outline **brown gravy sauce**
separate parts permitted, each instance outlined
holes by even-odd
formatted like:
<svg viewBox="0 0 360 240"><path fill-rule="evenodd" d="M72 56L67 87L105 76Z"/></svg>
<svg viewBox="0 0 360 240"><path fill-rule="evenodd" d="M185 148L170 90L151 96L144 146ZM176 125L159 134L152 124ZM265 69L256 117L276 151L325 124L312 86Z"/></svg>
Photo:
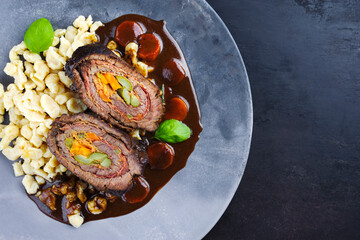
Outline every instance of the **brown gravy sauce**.
<svg viewBox="0 0 360 240"><path fill-rule="evenodd" d="M84 218L84 222L124 215L132 212L145 205L178 171L185 167L188 158L194 149L197 141L199 140L199 135L202 130L200 112L195 91L193 85L188 67L182 52L175 40L167 30L164 21L155 21L146 17L133 14L124 15L110 22L106 23L96 31L99 41L106 46L109 41L114 40L115 33L117 26L125 21L131 21L135 22L141 26L145 33L152 33L160 39L162 47L159 54L156 59L150 62L143 61L150 66L154 67L154 71L150 72L148 78L155 80L156 84L160 89L164 83L164 99L165 103L169 102L172 98L177 97L181 98L187 104L188 110L186 117L183 121L192 131L191 137L186 141L179 143L168 143L175 153L171 163L154 163L155 166L166 166L165 169L154 168L147 164L143 176L135 178L135 186L126 193L112 201L108 201L106 210L100 214L94 215L89 212L86 207L86 203L81 205L81 214ZM37 205L42 212L58 221L69 224L66 213L65 203L65 196L57 196L56 205L57 210L53 211L42 202L34 195L28 195ZM66 176L63 176L51 183L48 182L42 186L40 190L44 190L54 185L68 180ZM147 133L144 140L150 145L158 143L158 140L152 139L153 133ZM97 192L86 192L87 198L90 199L97 195L105 197L105 193L96 191ZM178 81L177 77L185 72L185 76L178 84L165 79L169 77L174 77L175 81ZM124 57L124 47L118 45L118 51ZM166 109L167 112L176 112L176 109ZM169 104L169 107L175 108L176 104ZM174 72L169 73L169 69L174 69ZM175 69L181 64L180 69Z"/></svg>

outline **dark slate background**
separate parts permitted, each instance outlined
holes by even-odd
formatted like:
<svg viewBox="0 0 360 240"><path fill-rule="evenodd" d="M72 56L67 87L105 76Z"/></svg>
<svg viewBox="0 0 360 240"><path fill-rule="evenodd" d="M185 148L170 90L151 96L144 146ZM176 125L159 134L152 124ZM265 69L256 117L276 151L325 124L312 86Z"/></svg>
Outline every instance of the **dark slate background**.
<svg viewBox="0 0 360 240"><path fill-rule="evenodd" d="M228 209L205 239L360 239L360 38L360 0L208 0L209 4L215 9L230 30L240 50L246 65L251 85L254 109L254 126L252 144L246 169L239 187Z"/></svg>

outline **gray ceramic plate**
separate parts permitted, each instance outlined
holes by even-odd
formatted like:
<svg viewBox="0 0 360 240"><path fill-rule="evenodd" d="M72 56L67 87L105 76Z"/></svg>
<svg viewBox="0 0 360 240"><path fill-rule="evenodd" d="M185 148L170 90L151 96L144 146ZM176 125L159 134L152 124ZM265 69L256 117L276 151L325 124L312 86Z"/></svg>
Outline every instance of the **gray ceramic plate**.
<svg viewBox="0 0 360 240"><path fill-rule="evenodd" d="M157 20L165 19L169 30L181 46L189 65L200 104L204 129L195 150L189 159L186 167L181 171L144 207L125 216L87 223L80 228L76 229L53 220L39 211L36 206L25 194L20 178L15 179L11 164L2 154L0 158L0 180L1 184L0 201L0 239L159 239L200 239L213 227L225 210L233 196L241 179L246 164L250 143L252 127L252 106L249 84L243 61L235 43L222 21L205 1L197 0L174 0L170 1L156 0L149 1L135 0L128 1L112 0L103 1L95 0L39 0L35 1L23 0L4 1L0 1L0 37L1 41L0 56L0 68L3 68L8 61L8 53L12 46L20 42L26 29L31 22L41 17L47 17L53 24L54 28L63 28L71 24L78 15L92 15L94 20L109 21L121 15L129 13L141 14ZM1 72L1 82L7 84L11 79Z"/></svg>

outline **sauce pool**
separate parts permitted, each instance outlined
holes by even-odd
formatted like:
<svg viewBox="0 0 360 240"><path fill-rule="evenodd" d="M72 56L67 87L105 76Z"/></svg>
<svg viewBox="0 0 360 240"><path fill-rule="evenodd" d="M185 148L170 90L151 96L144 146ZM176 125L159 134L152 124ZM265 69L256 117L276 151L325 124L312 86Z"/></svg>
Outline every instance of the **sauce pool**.
<svg viewBox="0 0 360 240"><path fill-rule="evenodd" d="M182 52L176 41L167 30L164 21L156 21L140 15L130 14L124 15L105 24L96 31L100 43L106 46L112 40L118 43L117 51L123 56L126 44L133 41L139 44L139 59L155 69L149 73L148 78L154 80L156 85L162 90L165 104L165 116L163 121L169 118L181 120L192 130L191 137L186 141L178 143L162 143L153 138L154 133L146 133L142 141L148 146L149 162L146 166L142 176L136 177L134 187L121 196L109 198L106 193L96 191L86 192L87 200L99 196L108 199L106 210L100 214L94 215L89 212L84 204L81 205L81 213L85 222L128 214L143 206L179 171L186 166L187 159L193 151L202 129L200 112L196 94L192 82L190 72ZM56 203L56 210L52 211L34 195L29 195L43 213L57 220L69 224L66 215L66 210L63 203L66 196L58 196ZM44 190L55 184L66 181L68 177L64 176L54 182L43 185L40 190ZM154 49L151 54L149 49Z"/></svg>

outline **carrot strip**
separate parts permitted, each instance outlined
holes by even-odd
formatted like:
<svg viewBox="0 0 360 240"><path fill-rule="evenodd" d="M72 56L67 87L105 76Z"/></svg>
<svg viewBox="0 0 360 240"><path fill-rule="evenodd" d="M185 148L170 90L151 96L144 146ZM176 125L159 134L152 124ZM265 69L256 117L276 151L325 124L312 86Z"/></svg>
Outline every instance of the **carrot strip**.
<svg viewBox="0 0 360 240"><path fill-rule="evenodd" d="M108 84L110 84L111 88L115 91L120 88L121 88L121 87L118 81L112 74L107 73L105 74L104 75L104 76Z"/></svg>
<svg viewBox="0 0 360 240"><path fill-rule="evenodd" d="M87 156L91 154L92 152L92 150L88 148L89 147L83 145L78 141L74 141L70 151L73 155L80 155Z"/></svg>

